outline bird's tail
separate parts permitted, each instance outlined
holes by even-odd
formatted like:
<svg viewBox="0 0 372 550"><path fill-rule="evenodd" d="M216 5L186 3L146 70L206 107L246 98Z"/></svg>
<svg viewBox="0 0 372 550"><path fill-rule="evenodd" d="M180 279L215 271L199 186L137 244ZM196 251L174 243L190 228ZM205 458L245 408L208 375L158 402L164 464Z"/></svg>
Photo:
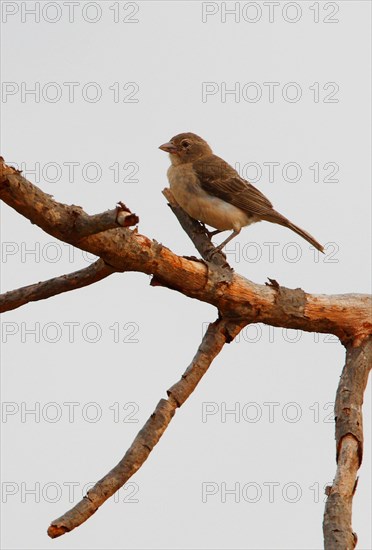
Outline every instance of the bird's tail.
<svg viewBox="0 0 372 550"><path fill-rule="evenodd" d="M279 224L292 230L311 244L318 250L324 254L324 247L313 237L308 233L299 227L294 224L289 220L279 213L274 210L264 219L270 222Z"/></svg>

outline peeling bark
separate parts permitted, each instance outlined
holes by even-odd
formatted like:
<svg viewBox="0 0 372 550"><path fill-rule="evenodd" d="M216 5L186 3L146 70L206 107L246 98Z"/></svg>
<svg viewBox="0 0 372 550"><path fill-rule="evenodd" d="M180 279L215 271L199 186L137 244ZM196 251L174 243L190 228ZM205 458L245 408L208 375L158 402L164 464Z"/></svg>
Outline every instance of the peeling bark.
<svg viewBox="0 0 372 550"><path fill-rule="evenodd" d="M54 237L98 256L99 260L89 268L0 295L1 311L7 311L28 303L91 284L117 271L137 271L152 275L152 286L164 286L190 297L212 304L218 309L219 319L210 326L192 362L179 381L168 390L168 398L160 400L155 410L120 462L90 490L84 499L68 512L53 522L48 530L49 537L55 538L75 528L85 521L141 467L173 418L176 409L183 404L195 388L224 344L233 340L243 327L252 322L259 322L275 326L336 335L347 348L346 362L340 381L335 403L336 425L337 470L333 486L329 487L323 526L326 550L350 550L355 547L357 539L351 528L352 499L357 483L356 475L362 461L363 447L362 408L363 396L372 362L372 341L371 296L361 294L329 295L308 294L300 288L289 289L270 279L266 285L256 284L233 272L222 252L215 252L205 227L191 218L178 206L169 190L163 191L174 213L202 256L204 260L178 256L161 244L127 228L139 222L121 201L116 209L92 216L85 213L81 207L59 203L24 178L19 171L7 166L0 156L0 198L22 215Z"/></svg>
<svg viewBox="0 0 372 550"><path fill-rule="evenodd" d="M325 550L352 550L356 545L357 539L356 535L352 530L352 501L357 485L357 472L362 462L363 448L363 432L362 411L363 397L372 365L372 337L368 337L358 348L350 347L347 351L345 365L340 380L336 396L335 409L336 433L336 449L337 471L332 486L327 488L327 499L324 516L323 527Z"/></svg>

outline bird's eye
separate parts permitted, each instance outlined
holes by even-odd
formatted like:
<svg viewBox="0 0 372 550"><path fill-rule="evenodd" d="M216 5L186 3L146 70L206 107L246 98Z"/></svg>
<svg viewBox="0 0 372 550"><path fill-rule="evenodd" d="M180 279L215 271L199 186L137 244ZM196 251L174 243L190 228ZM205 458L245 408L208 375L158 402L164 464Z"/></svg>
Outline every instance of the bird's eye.
<svg viewBox="0 0 372 550"><path fill-rule="evenodd" d="M188 148L190 145L190 143L186 140L185 140L181 142L181 146L184 148Z"/></svg>

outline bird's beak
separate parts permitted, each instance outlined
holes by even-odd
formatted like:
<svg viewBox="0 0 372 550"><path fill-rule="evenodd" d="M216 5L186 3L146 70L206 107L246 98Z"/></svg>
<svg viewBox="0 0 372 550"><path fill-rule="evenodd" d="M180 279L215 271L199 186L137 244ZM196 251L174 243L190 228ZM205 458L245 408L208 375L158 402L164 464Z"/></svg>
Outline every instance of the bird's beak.
<svg viewBox="0 0 372 550"><path fill-rule="evenodd" d="M159 150L160 149L171 154L174 154L178 152L178 150L176 146L171 142L167 142L159 146Z"/></svg>

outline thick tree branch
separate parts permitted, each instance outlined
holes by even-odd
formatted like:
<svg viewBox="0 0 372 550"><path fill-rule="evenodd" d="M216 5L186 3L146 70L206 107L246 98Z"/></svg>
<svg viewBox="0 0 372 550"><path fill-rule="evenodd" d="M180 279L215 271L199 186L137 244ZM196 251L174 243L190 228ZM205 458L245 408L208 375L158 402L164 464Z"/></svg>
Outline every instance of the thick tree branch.
<svg viewBox="0 0 372 550"><path fill-rule="evenodd" d="M99 258L96 262L85 268L66 275L64 275L31 285L26 286L0 295L0 313L12 310L33 301L39 301L66 292L87 286L102 280L116 271L113 267L109 266Z"/></svg>
<svg viewBox="0 0 372 550"><path fill-rule="evenodd" d="M352 342L355 347L371 332L371 300L369 296L356 294L328 296L307 294L301 289L290 290L278 285L270 287L256 284L235 273L225 280L221 279L220 272L211 264L180 257L159 243L128 229L118 228L83 237L73 226L71 220L81 216L87 216L80 207L70 206L59 203L26 180L18 173L6 169L0 177L0 198L49 234L98 256L118 271L136 271L153 274L156 283L181 292L187 296L215 305L222 314L245 318L247 322L260 322L271 325L308 331L335 334L345 344Z"/></svg>
<svg viewBox="0 0 372 550"><path fill-rule="evenodd" d="M3 298L7 310L34 299L39 299L92 282L115 271L138 271L153 275L152 284L165 286L216 306L220 313L220 319L210 326L192 363L180 380L168 392L168 400L163 398L119 464L93 487L84 499L63 516L52 523L48 531L49 536L56 537L71 530L85 521L141 467L167 427L177 408L184 403L225 343L233 339L244 326L251 322L261 322L275 326L336 334L347 348L347 358L337 394L336 407L337 472L332 487L328 489L328 497L324 518L324 536L326 549L350 549L355 546L356 538L351 529L351 504L356 485L356 475L362 459L363 441L361 409L368 373L371 366L371 300L369 296L355 294L330 296L306 294L302 289L288 289L271 280L269 285L258 285L232 272L222 253L213 253L213 247L203 227L189 218L175 202L169 190L164 192L170 203L172 209L205 261L178 256L162 245L124 227L137 223L138 219L121 202L118 209L89 217L80 207L61 204L22 177L20 173L0 162L0 198L17 211L51 235L100 257L95 274L86 270L7 293Z"/></svg>
<svg viewBox="0 0 372 550"><path fill-rule="evenodd" d="M120 201L116 208L99 214L89 215L79 206L73 205L68 206L57 202L49 195L45 193L22 177L19 171L6 165L0 156L0 198L35 224L43 228L43 223L49 227L54 224L54 232L46 231L62 241L70 242L69 236L73 237L71 243L84 237L119 227L128 227L136 225L139 219Z"/></svg>
<svg viewBox="0 0 372 550"><path fill-rule="evenodd" d="M140 431L124 456L116 466L94 486L78 504L59 518L53 521L48 530L48 535L52 538L60 536L79 526L95 513L101 505L126 483L144 463L168 426L174 415L177 408L182 405L195 389L214 359L222 349L225 343L230 343L247 323L222 318L210 325L193 360L182 376L180 380L167 391L168 398L160 400L154 412Z"/></svg>
<svg viewBox="0 0 372 550"><path fill-rule="evenodd" d="M362 410L363 398L368 379L369 372L372 367L372 337L368 337L359 347L348 347L346 357L346 362L340 380L336 396L335 408L337 473L332 486L327 488L327 499L324 516L323 526L325 550L351 550L355 547L357 540L356 534L352 530L352 501L357 485L357 472L362 461L363 449L363 431Z"/></svg>

